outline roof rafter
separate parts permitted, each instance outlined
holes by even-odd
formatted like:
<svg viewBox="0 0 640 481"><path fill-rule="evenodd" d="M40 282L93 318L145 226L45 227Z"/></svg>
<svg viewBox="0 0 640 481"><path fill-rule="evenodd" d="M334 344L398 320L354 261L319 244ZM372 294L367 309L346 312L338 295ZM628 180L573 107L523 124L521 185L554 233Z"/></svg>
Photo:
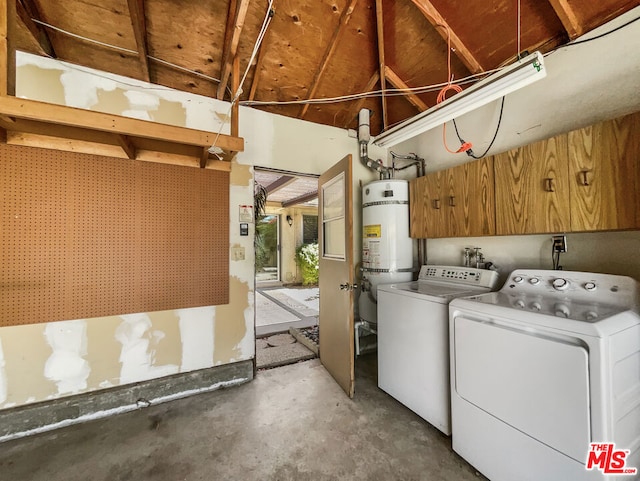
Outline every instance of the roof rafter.
<svg viewBox="0 0 640 481"><path fill-rule="evenodd" d="M385 66L385 77L396 89L407 90L411 88L388 66ZM429 108L415 93L411 92L407 92L403 94L408 101L418 110L422 112Z"/></svg>
<svg viewBox="0 0 640 481"><path fill-rule="evenodd" d="M147 44L147 37L144 0L128 0L129 11L135 38L143 76L145 81L151 82L149 64Z"/></svg>
<svg viewBox="0 0 640 481"><path fill-rule="evenodd" d="M381 97L383 126L383 130L387 128L388 124L387 105L387 101L385 93L386 89L385 66L384 36L383 17L383 11L382 0L376 0L375 13L376 11L377 41L379 64L379 74L381 86Z"/></svg>
<svg viewBox="0 0 640 481"><path fill-rule="evenodd" d="M353 109L348 121L344 124L344 128L348 128L351 123L353 118L358 116L359 111L361 110L366 100L366 96L358 100L355 104ZM376 70L371 77L365 87L364 92L368 92L372 90L380 79L380 73Z"/></svg>
<svg viewBox="0 0 640 481"><path fill-rule="evenodd" d="M574 39L581 35L585 32L578 19L577 15L567 0L549 0L549 2L561 21L571 40Z"/></svg>
<svg viewBox="0 0 640 481"><path fill-rule="evenodd" d="M254 73L249 95L248 100L254 100L257 89L259 82L259 73L262 67L264 61L265 53L265 45L270 35L271 30L269 28L265 33L262 43L260 44L254 69Z"/></svg>
<svg viewBox="0 0 640 481"><path fill-rule="evenodd" d="M39 20L41 17L37 7L32 0L18 0L16 3L16 10L18 17L30 33L33 38L47 56L54 58L56 58L56 54L46 30L40 25L35 23L33 19Z"/></svg>
<svg viewBox="0 0 640 481"><path fill-rule="evenodd" d="M305 194L281 203L281 206L284 208L307 202L314 199L318 197L318 190Z"/></svg>
<svg viewBox="0 0 640 481"><path fill-rule="evenodd" d="M268 194L273 193L283 188L297 180L297 177L291 176L283 175L276 180L265 187Z"/></svg>
<svg viewBox="0 0 640 481"><path fill-rule="evenodd" d="M350 20L356 4L358 0L351 0L349 5L342 13L341 17L325 52L322 60L316 71L308 92L308 99L312 99L315 95L321 79L338 45L338 42L346 27ZM310 104L306 104L301 108L300 118L303 118L309 108Z"/></svg>
<svg viewBox="0 0 640 481"><path fill-rule="evenodd" d="M218 86L217 95L217 100L222 100L229 81L232 69L232 62L237 53L238 46L250 0L239 0L239 5L236 0L231 0L229 6L229 11L225 35L225 42L221 66L220 82ZM232 95L236 95L234 91Z"/></svg>
<svg viewBox="0 0 640 481"><path fill-rule="evenodd" d="M439 12L429 0L411 0L422 13L435 28L445 41L450 41L451 46L454 50L454 52L471 73L479 73L484 72L484 68L462 41L451 28Z"/></svg>

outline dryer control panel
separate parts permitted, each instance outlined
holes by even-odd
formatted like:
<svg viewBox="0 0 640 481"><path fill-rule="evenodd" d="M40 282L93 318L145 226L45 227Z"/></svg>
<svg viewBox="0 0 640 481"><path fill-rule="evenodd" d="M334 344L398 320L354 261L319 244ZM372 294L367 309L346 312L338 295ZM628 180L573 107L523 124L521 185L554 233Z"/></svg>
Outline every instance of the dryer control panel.
<svg viewBox="0 0 640 481"><path fill-rule="evenodd" d="M632 309L637 305L639 300L638 289L636 281L630 277L614 275L572 271L538 270L521 270L512 271L501 291L511 297L515 296L526 302L526 298L549 298L555 301L567 301L594 304L604 304L621 309Z"/></svg>

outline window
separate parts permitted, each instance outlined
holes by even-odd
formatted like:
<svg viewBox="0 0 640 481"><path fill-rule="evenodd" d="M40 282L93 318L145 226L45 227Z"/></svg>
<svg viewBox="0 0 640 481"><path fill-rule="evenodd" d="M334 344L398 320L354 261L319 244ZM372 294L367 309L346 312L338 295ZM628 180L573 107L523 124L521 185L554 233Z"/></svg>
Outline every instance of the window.
<svg viewBox="0 0 640 481"><path fill-rule="evenodd" d="M303 215L303 244L318 243L318 215Z"/></svg>

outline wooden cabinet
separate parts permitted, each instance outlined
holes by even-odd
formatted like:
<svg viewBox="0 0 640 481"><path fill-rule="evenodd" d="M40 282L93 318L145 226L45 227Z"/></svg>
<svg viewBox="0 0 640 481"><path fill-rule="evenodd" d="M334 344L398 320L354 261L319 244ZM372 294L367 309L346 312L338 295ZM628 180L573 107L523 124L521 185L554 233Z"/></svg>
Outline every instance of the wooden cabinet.
<svg viewBox="0 0 640 481"><path fill-rule="evenodd" d="M410 181L410 234L412 238L442 237L445 230L445 220L444 211L442 208L442 172L436 172Z"/></svg>
<svg viewBox="0 0 640 481"><path fill-rule="evenodd" d="M431 174L410 182L411 237L425 238L570 232L634 229L640 229L640 112L574 131L487 158Z"/></svg>
<svg viewBox="0 0 640 481"><path fill-rule="evenodd" d="M640 227L640 197L637 192L640 187L640 112L621 118L604 122L494 156L496 188L496 230L498 234L523 234L633 229Z"/></svg>
<svg viewBox="0 0 640 481"><path fill-rule="evenodd" d="M567 162L567 135L561 135L554 138L532 144L494 156L496 209L496 231L498 235L558 232L568 231L570 227L570 213L568 167Z"/></svg>
<svg viewBox="0 0 640 481"><path fill-rule="evenodd" d="M636 192L639 187L638 180L640 169L637 164L640 160L640 113L638 113L571 132L568 135L571 218L571 231L582 231L628 229L640 226L640 215L638 211L640 197Z"/></svg>
<svg viewBox="0 0 640 481"><path fill-rule="evenodd" d="M430 238L495 235L495 217L494 194L493 161L490 157L453 168L433 173L411 181L410 188L411 236L418 238Z"/></svg>

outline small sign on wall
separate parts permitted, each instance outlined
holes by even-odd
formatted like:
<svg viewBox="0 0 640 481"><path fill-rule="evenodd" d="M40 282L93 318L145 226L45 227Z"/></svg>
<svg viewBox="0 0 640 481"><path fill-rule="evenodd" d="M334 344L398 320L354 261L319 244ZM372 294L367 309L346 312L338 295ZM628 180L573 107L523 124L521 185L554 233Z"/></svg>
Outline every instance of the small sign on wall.
<svg viewBox="0 0 640 481"><path fill-rule="evenodd" d="M252 223L254 220L253 206L251 205L240 205L239 208L239 221L242 222L248 222Z"/></svg>

